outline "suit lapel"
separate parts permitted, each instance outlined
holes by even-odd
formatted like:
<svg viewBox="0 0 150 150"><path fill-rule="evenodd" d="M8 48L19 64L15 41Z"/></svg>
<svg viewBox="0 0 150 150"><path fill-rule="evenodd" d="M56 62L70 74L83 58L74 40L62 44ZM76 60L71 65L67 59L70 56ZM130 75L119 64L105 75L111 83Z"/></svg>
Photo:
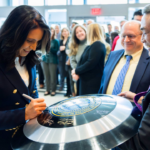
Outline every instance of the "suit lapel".
<svg viewBox="0 0 150 150"><path fill-rule="evenodd" d="M149 59L148 51L146 49L143 49L143 51L138 64L135 72L133 78L130 88L130 92L131 91L136 93L137 88L145 71L145 69L146 69L149 62L149 61L148 57Z"/></svg>
<svg viewBox="0 0 150 150"><path fill-rule="evenodd" d="M103 74L106 76L106 79L104 83L103 93L106 93L107 88L109 83L109 81L113 72L113 71L115 68L117 64L123 55L124 54L124 50L120 50L120 52L118 51L115 55L112 51L111 57L108 59L110 59L110 63L109 63L107 67L106 65L107 71L106 69L107 74Z"/></svg>
<svg viewBox="0 0 150 150"><path fill-rule="evenodd" d="M27 94L28 96L29 92L28 89L25 84L18 72L15 67L14 67L8 71L7 71L4 69L6 68L1 66L1 70L2 70L4 74L10 82L17 90L21 95L23 94ZM23 97L27 102L29 101L27 99Z"/></svg>

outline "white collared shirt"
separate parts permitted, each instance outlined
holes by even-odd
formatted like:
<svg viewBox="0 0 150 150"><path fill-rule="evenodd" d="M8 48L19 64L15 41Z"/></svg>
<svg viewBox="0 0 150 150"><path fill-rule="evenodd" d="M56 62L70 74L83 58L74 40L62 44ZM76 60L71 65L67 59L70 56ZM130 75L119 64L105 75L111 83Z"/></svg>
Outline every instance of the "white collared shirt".
<svg viewBox="0 0 150 150"><path fill-rule="evenodd" d="M29 75L28 71L26 67L26 65L22 65L21 67L21 65L24 61L25 59L25 57L22 57L21 62L21 64L19 63L19 57L16 57L15 62L15 66L17 70L24 82L27 87L29 86Z"/></svg>

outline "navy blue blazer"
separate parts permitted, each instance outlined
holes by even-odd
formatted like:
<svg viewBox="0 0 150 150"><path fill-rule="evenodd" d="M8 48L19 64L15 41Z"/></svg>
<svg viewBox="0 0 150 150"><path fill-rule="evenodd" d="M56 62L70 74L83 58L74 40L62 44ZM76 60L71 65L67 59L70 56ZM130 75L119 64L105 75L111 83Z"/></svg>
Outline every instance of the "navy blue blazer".
<svg viewBox="0 0 150 150"><path fill-rule="evenodd" d="M79 89L79 95L92 94L98 93L97 92L101 83L101 79L103 72L104 67L104 63L106 51L105 45L101 42L100 41L96 41L91 45L86 47L81 57L79 62L78 63L77 67L75 70L76 74L80 76L79 83L80 88Z"/></svg>
<svg viewBox="0 0 150 150"><path fill-rule="evenodd" d="M22 96L23 93L29 95L34 98L38 98L38 94L36 84L36 72L35 67L31 68L30 66L27 66L27 68L29 75L29 87L27 87L19 74L15 67L9 70L6 70L6 68L4 65L0 64L0 147L4 147L2 146L5 142L5 149L6 147L6 143L9 143L9 140L12 136L14 132L21 124L25 124L25 108L27 104L29 104L30 101Z"/></svg>
<svg viewBox="0 0 150 150"><path fill-rule="evenodd" d="M136 70L134 74L130 88L130 91L136 93L142 92L147 90L150 84L150 65L148 52L144 47L138 64ZM120 51L115 51L111 52L109 56L104 69L103 76L101 81L101 85L99 91L99 93L104 94L106 94L107 87L109 83L109 81L114 70L117 64L123 55L124 54L124 50L118 50Z"/></svg>

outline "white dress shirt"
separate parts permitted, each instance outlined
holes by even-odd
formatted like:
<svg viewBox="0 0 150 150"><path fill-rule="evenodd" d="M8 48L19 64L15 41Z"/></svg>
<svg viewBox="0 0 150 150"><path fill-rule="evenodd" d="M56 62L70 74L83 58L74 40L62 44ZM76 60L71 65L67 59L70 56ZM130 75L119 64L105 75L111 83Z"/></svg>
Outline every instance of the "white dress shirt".
<svg viewBox="0 0 150 150"><path fill-rule="evenodd" d="M23 63L25 59L25 57L22 57L21 61L21 65L19 62L19 58L18 56L15 60L15 66L17 70L24 82L27 87L29 86L29 75L28 71L26 67L26 65L21 66L22 62Z"/></svg>

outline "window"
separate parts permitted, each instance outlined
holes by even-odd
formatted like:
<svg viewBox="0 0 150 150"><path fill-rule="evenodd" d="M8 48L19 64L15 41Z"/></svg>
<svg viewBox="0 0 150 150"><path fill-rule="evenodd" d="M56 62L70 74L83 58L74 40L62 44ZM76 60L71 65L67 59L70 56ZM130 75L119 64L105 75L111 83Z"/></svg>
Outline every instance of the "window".
<svg viewBox="0 0 150 150"><path fill-rule="evenodd" d="M44 6L44 0L28 0L28 5L35 6Z"/></svg>
<svg viewBox="0 0 150 150"><path fill-rule="evenodd" d="M129 3L149 3L150 1L148 0L129 0Z"/></svg>
<svg viewBox="0 0 150 150"><path fill-rule="evenodd" d="M0 18L0 27L1 27L6 19L7 18L1 17Z"/></svg>
<svg viewBox="0 0 150 150"><path fill-rule="evenodd" d="M8 6L8 1L4 0L0 0L0 6Z"/></svg>
<svg viewBox="0 0 150 150"><path fill-rule="evenodd" d="M87 4L89 5L102 4L126 4L127 2L127 0L87 0Z"/></svg>
<svg viewBox="0 0 150 150"><path fill-rule="evenodd" d="M84 4L84 0L72 0L72 5L83 5Z"/></svg>
<svg viewBox="0 0 150 150"><path fill-rule="evenodd" d="M12 6L16 6L23 5L24 4L24 0L12 0Z"/></svg>
<svg viewBox="0 0 150 150"><path fill-rule="evenodd" d="M106 34L108 31L107 24L110 24L108 23L112 24L112 31L115 31L114 27L117 26L120 28L120 21L124 20L125 18L125 16L108 16L102 17L104 16L99 16L97 17L96 18L96 22L102 26L104 27Z"/></svg>
<svg viewBox="0 0 150 150"><path fill-rule="evenodd" d="M51 10L46 10L46 17L45 18L49 26L53 26L53 27L57 24L61 25L61 27L66 26L67 22L67 10L65 9L49 9Z"/></svg>
<svg viewBox="0 0 150 150"><path fill-rule="evenodd" d="M81 25L85 24L84 23L84 20L82 19L80 20L72 20L72 22L76 22Z"/></svg>
<svg viewBox="0 0 150 150"><path fill-rule="evenodd" d="M45 5L66 5L67 4L67 0L45 0Z"/></svg>
<svg viewBox="0 0 150 150"><path fill-rule="evenodd" d="M138 7L140 8L129 8L128 11L128 20L132 20L134 12L140 9L143 9L143 7Z"/></svg>

